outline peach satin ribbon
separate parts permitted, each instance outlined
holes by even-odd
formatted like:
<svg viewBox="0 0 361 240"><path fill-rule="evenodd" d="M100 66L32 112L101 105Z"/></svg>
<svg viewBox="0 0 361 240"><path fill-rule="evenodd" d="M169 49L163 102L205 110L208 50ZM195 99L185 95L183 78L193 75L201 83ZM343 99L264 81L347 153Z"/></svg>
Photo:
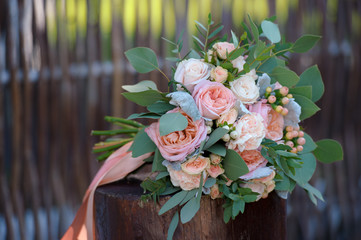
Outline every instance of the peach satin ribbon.
<svg viewBox="0 0 361 240"><path fill-rule="evenodd" d="M139 167L144 163L143 160L150 156L151 153L142 155L142 156L136 158L132 158L132 152L127 152L132 143L131 141L110 155L98 172L91 183L86 192L81 205L71 225L61 240L85 239L90 240L95 239L94 224L93 213L94 195L95 191L98 186L117 181L125 177L125 176Z"/></svg>

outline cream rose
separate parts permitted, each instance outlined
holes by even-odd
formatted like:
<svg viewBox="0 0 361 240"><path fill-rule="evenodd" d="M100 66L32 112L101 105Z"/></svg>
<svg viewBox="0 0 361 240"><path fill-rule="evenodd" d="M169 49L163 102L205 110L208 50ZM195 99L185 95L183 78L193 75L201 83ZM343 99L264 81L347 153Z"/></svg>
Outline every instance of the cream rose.
<svg viewBox="0 0 361 240"><path fill-rule="evenodd" d="M169 171L171 181L174 186L178 186L182 189L186 191L193 190L191 189L199 188L201 178L201 174L195 175L188 174L180 169L179 171L175 170L170 165L167 167L168 173ZM202 173L204 174L203 178L206 179L207 176L205 172Z"/></svg>
<svg viewBox="0 0 361 240"><path fill-rule="evenodd" d="M221 115L219 119L218 118L216 122L217 126L226 122L228 123L226 124L235 124L233 123L237 120L238 114L237 110L234 107L227 112Z"/></svg>
<svg viewBox="0 0 361 240"><path fill-rule="evenodd" d="M266 129L261 115L257 113L250 113L242 116L236 123L236 132L238 133L238 137L236 139L229 141L228 148L232 149L236 149L240 152L247 150L252 150L257 149L260 145L266 133Z"/></svg>
<svg viewBox="0 0 361 240"><path fill-rule="evenodd" d="M220 193L218 184L215 184L211 187L210 192L210 197L213 199L219 198L221 197L221 193Z"/></svg>
<svg viewBox="0 0 361 240"><path fill-rule="evenodd" d="M211 163L215 165L220 163L222 160L221 156L213 153L211 153L210 156Z"/></svg>
<svg viewBox="0 0 361 240"><path fill-rule="evenodd" d="M184 160L186 156L194 151L201 143L205 139L207 135L207 129L203 119L195 121L184 112L178 108L176 108L168 112L179 112L188 119L188 125L185 130L180 131L176 131L164 136L160 136L159 129L159 122L152 123L145 131L152 140L156 145L165 159L171 161L179 161Z"/></svg>
<svg viewBox="0 0 361 240"><path fill-rule="evenodd" d="M197 158L196 156L192 158L181 164L181 167L184 172L191 175L197 175L204 171L204 170L209 168L210 164L210 159L202 156L198 156Z"/></svg>
<svg viewBox="0 0 361 240"><path fill-rule="evenodd" d="M210 75L212 80L216 81L217 82L222 83L226 81L228 76L228 71L220 66L216 66L218 67L212 69Z"/></svg>
<svg viewBox="0 0 361 240"><path fill-rule="evenodd" d="M213 48L217 53L219 57L219 58L224 59L228 58L227 57L227 53L230 54L235 48L233 43L225 42L219 42L215 44L214 43Z"/></svg>
<svg viewBox="0 0 361 240"><path fill-rule="evenodd" d="M234 105L236 100L232 91L227 88L222 84L217 82L202 81L195 87L192 95L202 116L209 119L217 119L223 114L229 111Z"/></svg>
<svg viewBox="0 0 361 240"><path fill-rule="evenodd" d="M198 59L194 59L190 58L192 59L185 60L179 63L174 76L174 80L177 82L182 83L191 93L193 90L195 85L204 80L208 79L210 75L210 65Z"/></svg>
<svg viewBox="0 0 361 240"><path fill-rule="evenodd" d="M230 88L237 98L244 104L252 104L256 102L259 97L259 87L256 85L254 77L252 74L245 74L247 75L243 75L239 78L230 83Z"/></svg>
<svg viewBox="0 0 361 240"><path fill-rule="evenodd" d="M220 175L224 173L224 169L218 164L216 165L210 165L210 166L207 170L208 174L213 178L217 178Z"/></svg>
<svg viewBox="0 0 361 240"><path fill-rule="evenodd" d="M246 62L245 60L246 58L242 56L239 56L239 57L231 61L231 62L233 66L233 67L238 69L238 72L241 72L243 69L243 67Z"/></svg>

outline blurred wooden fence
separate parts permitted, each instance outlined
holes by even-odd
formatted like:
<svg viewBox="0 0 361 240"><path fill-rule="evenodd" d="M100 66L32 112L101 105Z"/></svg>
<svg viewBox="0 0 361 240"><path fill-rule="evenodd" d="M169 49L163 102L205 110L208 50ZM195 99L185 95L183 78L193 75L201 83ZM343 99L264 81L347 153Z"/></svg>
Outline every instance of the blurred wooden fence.
<svg viewBox="0 0 361 240"><path fill-rule="evenodd" d="M126 62L123 52L134 46L147 46L153 48L162 60L169 55L169 47L159 37L176 38L182 29L186 29L184 49L190 46L189 36L194 32L193 20L205 21L208 12L212 12L215 19L225 24L224 34L231 29L241 33L240 25L245 13L249 13L257 20L277 14L279 23L288 40L295 40L304 32L324 35L321 42L311 53L291 56L291 66L299 74L309 66L318 63L325 81L326 89L324 98L318 103L323 110L310 121L305 123L307 131L316 139L331 137L342 142L345 150L345 161L332 165L319 165L314 182L325 195L326 202L315 207L308 201L305 193L297 189L288 202L288 239L361 239L361 158L358 152L361 145L361 113L358 103L361 90L361 2L356 0L339 1L335 0L300 1L296 0L200 0L176 1L166 0L2 0L0 4L0 239L58 239L70 224L87 186L99 167L90 151L92 145L97 139L90 136L91 129L104 129L108 127L103 120L104 115L126 116L141 109L121 98L121 85L136 82L140 79L153 79L165 90L166 82L156 73L138 76ZM163 62L162 67L170 75L170 64Z"/></svg>

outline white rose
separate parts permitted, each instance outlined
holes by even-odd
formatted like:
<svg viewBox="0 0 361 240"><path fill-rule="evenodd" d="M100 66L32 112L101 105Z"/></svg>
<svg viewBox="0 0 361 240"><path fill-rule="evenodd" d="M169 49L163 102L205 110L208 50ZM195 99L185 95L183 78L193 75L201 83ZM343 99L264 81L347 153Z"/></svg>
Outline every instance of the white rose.
<svg viewBox="0 0 361 240"><path fill-rule="evenodd" d="M224 59L228 58L227 57L227 53L230 54L235 48L233 43L225 42L219 42L213 45L213 49L216 50L217 54L218 54L219 58Z"/></svg>
<svg viewBox="0 0 361 240"><path fill-rule="evenodd" d="M228 71L220 66L215 67L217 68L212 68L210 76L211 76L211 79L215 80L217 82L222 83L227 80L228 76Z"/></svg>
<svg viewBox="0 0 361 240"><path fill-rule="evenodd" d="M259 87L256 85L255 80L257 79L257 75L256 75L254 70L229 83L232 91L236 96L243 104L252 104L256 102L259 97Z"/></svg>
<svg viewBox="0 0 361 240"><path fill-rule="evenodd" d="M244 64L246 63L245 58L246 57L240 56L239 57L231 61L231 62L233 66L233 67L238 69L238 72L241 72L243 69Z"/></svg>
<svg viewBox="0 0 361 240"><path fill-rule="evenodd" d="M261 115L257 113L249 113L251 114L246 114L241 117L236 123L236 127L235 131L238 133L238 137L236 139L229 141L228 148L232 149L236 149L240 152L247 150L252 150L257 149L260 145L266 133L266 129L263 122L264 121Z"/></svg>
<svg viewBox="0 0 361 240"><path fill-rule="evenodd" d="M193 91L195 85L204 80L208 79L210 75L210 65L198 59L194 59L190 58L192 59L185 60L179 63L174 76L175 81L181 83L191 92Z"/></svg>

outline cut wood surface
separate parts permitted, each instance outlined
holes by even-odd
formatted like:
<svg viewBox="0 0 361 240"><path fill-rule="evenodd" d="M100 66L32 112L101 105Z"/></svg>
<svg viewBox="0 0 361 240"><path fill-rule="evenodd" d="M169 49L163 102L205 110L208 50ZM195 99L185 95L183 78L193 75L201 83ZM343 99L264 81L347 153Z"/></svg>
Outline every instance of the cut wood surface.
<svg viewBox="0 0 361 240"><path fill-rule="evenodd" d="M161 207L170 197L168 196L161 198L157 205L153 201L145 202L140 201L140 197L143 191L138 183L132 183L118 182L99 187L96 191L95 196L95 219L97 239L134 239L155 240L166 239L167 235L168 227L176 210L175 208L159 217L158 213ZM245 212L237 216L235 220L232 220L226 225L223 220L223 199L212 200L209 196L203 196L201 202L201 207L199 211L191 221L185 224L179 224L174 235L174 240L180 239L189 240L195 239L199 240L214 239L221 240L250 239L254 240L261 239L275 239L279 240L286 239L286 201L279 198L274 192L266 199L262 199L255 203L246 204Z"/></svg>

